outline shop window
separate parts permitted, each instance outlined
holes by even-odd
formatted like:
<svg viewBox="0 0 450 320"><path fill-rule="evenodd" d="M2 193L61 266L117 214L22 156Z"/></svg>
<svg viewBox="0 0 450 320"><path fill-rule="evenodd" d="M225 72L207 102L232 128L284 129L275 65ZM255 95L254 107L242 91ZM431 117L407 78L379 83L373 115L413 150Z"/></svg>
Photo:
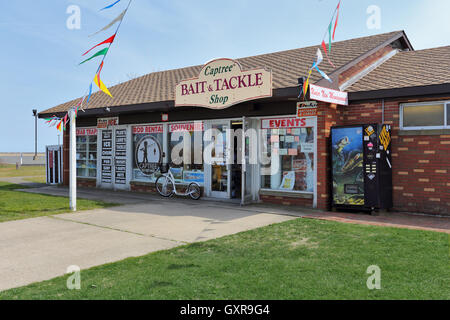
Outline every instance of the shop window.
<svg viewBox="0 0 450 320"><path fill-rule="evenodd" d="M299 123L297 118L284 119L268 122L272 120L263 120L262 133L262 153L261 158L263 163L262 166L261 188L266 189L287 192L314 192L314 160L315 156L314 125L308 126L304 119Z"/></svg>
<svg viewBox="0 0 450 320"><path fill-rule="evenodd" d="M77 129L77 151L76 155L77 163L77 177L84 178L96 178L97 174L97 129Z"/></svg>
<svg viewBox="0 0 450 320"><path fill-rule="evenodd" d="M422 103L418 104L407 104L402 106L401 111L401 115L402 121L401 125L402 129L411 130L436 129L441 129L450 127L449 104L441 103Z"/></svg>
<svg viewBox="0 0 450 320"><path fill-rule="evenodd" d="M159 176L159 165L163 159L164 135L164 125L151 125L149 126L137 126L133 127L133 171L132 178L134 181L151 182L155 182L157 177Z"/></svg>
<svg viewBox="0 0 450 320"><path fill-rule="evenodd" d="M194 122L192 123L187 123L169 124L169 143L168 154L170 169L175 178L175 182L179 184L188 184L194 182L204 185L204 174L203 151L203 136L204 126L202 122Z"/></svg>

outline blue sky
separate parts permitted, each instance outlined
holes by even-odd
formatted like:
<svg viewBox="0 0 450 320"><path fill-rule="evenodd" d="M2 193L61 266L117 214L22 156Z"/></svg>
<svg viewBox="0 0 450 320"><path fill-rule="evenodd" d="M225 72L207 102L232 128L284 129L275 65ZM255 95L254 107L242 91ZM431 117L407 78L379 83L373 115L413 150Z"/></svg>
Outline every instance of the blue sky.
<svg viewBox="0 0 450 320"><path fill-rule="evenodd" d="M213 58L220 57L237 58L319 44L338 0L229 0L225 1L209 0L134 0L117 38L107 58L102 76L104 82L109 86L125 81L132 77L156 71L201 64ZM83 53L92 46L112 35L113 29L92 38L87 37L107 24L121 12L126 3L120 3L111 10L99 12L99 9L116 0L16 0L0 2L0 38L2 42L0 53L1 84L0 121L0 152L34 151L34 121L32 115L33 107L41 111L80 96L84 94L97 68L97 62L77 66ZM343 0L336 41L397 30L405 30L415 49L450 45L450 0ZM39 125L39 151L43 151L46 145L58 143L56 128L48 128L41 119ZM69 30L65 24L70 15L65 12L69 5L78 5L81 9L81 30ZM381 29L368 29L366 22L369 16L366 11L370 5L377 5L381 10Z"/></svg>

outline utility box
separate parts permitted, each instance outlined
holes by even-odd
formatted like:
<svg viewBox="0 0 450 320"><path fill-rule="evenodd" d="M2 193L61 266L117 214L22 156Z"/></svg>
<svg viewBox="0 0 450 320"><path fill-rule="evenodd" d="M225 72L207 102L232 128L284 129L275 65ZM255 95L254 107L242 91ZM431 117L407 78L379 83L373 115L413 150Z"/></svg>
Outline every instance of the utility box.
<svg viewBox="0 0 450 320"><path fill-rule="evenodd" d="M46 146L46 168L47 184L52 185L57 185L63 183L63 148L59 145L54 146Z"/></svg>
<svg viewBox="0 0 450 320"><path fill-rule="evenodd" d="M332 127L331 132L332 164L332 206L337 209L359 209L371 211L376 210L386 210L393 207L392 166L391 139L391 125L370 124L341 127Z"/></svg>

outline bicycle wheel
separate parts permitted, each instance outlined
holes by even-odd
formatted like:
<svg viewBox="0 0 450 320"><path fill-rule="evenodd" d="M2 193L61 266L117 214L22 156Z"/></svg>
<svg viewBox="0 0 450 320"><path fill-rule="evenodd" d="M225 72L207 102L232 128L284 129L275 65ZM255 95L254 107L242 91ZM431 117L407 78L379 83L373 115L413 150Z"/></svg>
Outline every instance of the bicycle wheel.
<svg viewBox="0 0 450 320"><path fill-rule="evenodd" d="M195 183L191 183L188 188L188 193L190 197L194 200L199 200L201 196L201 188Z"/></svg>
<svg viewBox="0 0 450 320"><path fill-rule="evenodd" d="M160 176L156 181L155 186L156 184L156 188L159 194L164 197L171 197L174 193L174 187L172 181L166 176Z"/></svg>

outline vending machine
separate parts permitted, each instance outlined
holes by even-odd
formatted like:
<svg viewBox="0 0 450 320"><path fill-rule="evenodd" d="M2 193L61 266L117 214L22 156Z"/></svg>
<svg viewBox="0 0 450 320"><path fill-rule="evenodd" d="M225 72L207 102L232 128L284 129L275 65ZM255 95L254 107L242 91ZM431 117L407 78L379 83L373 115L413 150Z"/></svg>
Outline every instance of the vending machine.
<svg viewBox="0 0 450 320"><path fill-rule="evenodd" d="M391 126L377 124L340 127L332 127L331 132L332 166L332 206L337 209L356 209L372 211L389 209L393 207L392 194L392 177Z"/></svg>

